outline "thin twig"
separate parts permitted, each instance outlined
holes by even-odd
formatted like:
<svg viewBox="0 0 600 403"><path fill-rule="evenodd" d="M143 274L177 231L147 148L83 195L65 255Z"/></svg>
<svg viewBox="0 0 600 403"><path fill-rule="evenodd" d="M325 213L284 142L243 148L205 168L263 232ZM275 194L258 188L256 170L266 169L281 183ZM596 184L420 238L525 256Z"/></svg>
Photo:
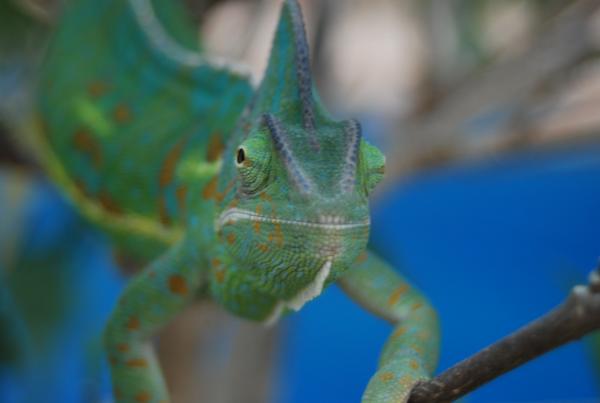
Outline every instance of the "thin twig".
<svg viewBox="0 0 600 403"><path fill-rule="evenodd" d="M449 369L430 381L419 383L411 394L410 403L429 402L448 402L463 396L484 384L517 367L549 351L569 342L579 339L588 333L600 328L600 268L591 273L588 286L576 286L563 303L542 317L530 323L519 330Z"/></svg>

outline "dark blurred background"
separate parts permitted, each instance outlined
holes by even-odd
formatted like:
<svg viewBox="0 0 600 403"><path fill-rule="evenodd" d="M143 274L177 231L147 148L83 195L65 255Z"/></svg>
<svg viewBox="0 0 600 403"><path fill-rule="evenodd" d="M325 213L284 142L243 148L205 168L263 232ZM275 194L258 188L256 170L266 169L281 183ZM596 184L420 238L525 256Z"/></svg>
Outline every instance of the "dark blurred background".
<svg viewBox="0 0 600 403"><path fill-rule="evenodd" d="M443 335L441 371L559 304L574 284L583 283L600 256L600 62L600 3L596 1L470 0L301 0L312 46L314 70L320 93L336 116L359 118L369 139L385 150L388 177L373 201L372 245L427 294L440 313ZM101 330L130 272L120 269L104 236L85 222L40 172L29 131L38 65L63 4L57 0L0 0L0 402L108 402L112 400L100 338ZM378 354L391 328L363 311L333 286L318 299L271 330L228 317L217 307L205 303L191 307L160 335L159 352L176 402L357 402L377 363ZM600 400L600 342L590 337L552 352L492 382L467 397L465 402L591 402ZM256 83L264 70L280 2L275 0L246 1L186 0L190 15L199 24L199 35L209 51L250 65Z"/></svg>

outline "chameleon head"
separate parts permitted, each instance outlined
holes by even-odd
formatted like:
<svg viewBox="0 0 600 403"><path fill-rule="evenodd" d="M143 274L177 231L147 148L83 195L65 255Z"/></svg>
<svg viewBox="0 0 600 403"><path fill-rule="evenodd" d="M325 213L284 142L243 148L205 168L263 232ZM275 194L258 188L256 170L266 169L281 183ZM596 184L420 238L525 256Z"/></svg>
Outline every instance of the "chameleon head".
<svg viewBox="0 0 600 403"><path fill-rule="evenodd" d="M252 107L247 111L225 154L220 189L229 189L222 203L216 222L216 229L229 254L243 266L255 274L255 286L286 302L311 289L309 298L319 293L324 284L338 278L366 248L369 232L368 195L383 177L384 157L377 149L362 138L360 125L355 121L334 121L321 104L313 88L308 59L308 51L300 10L295 0L287 0L284 5L267 71Z"/></svg>
<svg viewBox="0 0 600 403"><path fill-rule="evenodd" d="M230 254L256 272L260 286L281 298L289 298L311 283L324 266L329 272L325 279L332 281L351 265L366 247L370 226L368 196L383 176L384 157L376 148L362 139L359 125L355 121L341 122L321 122L313 132L319 148L310 143L305 127L285 123L287 118L263 115L261 124L235 149L228 162L234 167L235 196L222 210L216 224L220 237Z"/></svg>

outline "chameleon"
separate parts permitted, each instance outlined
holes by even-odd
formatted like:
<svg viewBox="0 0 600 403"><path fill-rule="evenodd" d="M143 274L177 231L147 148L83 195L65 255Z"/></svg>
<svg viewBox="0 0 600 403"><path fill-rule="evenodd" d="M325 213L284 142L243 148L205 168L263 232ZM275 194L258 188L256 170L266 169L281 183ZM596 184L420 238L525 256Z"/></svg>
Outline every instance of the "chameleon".
<svg viewBox="0 0 600 403"><path fill-rule="evenodd" d="M416 382L430 377L437 363L439 339L437 314L425 297L381 258L367 249L370 227L369 196L384 176L385 159L381 151L364 139L357 120L336 120L326 110L313 83L308 46L301 9L296 0L283 1L264 78L254 87L241 66L228 63L203 51L196 29L178 3L166 0L77 0L68 4L48 45L38 84L37 123L46 171L82 215L108 234L117 253L145 267L128 282L105 327L104 344L110 368L114 397L117 402L169 402L169 394L151 343L152 336L188 304L199 299L213 299L233 315L268 325L298 310L334 283L364 308L395 326L384 346L377 367L364 392L362 402L405 402Z"/></svg>

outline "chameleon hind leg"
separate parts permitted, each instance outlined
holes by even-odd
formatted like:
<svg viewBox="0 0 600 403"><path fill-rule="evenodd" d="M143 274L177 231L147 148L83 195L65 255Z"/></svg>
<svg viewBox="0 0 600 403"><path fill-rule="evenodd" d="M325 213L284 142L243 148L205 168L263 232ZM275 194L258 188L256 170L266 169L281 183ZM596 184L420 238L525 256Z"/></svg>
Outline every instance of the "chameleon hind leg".
<svg viewBox="0 0 600 403"><path fill-rule="evenodd" d="M340 285L349 296L372 313L387 320L395 325L394 331L387 341L381 354L377 371L372 377L363 396L363 403L392 403L406 402L413 387L420 380L429 378L437 365L439 342L439 333L437 315L424 297L384 262L373 254L369 252L366 259L351 268L340 280Z"/></svg>
<svg viewBox="0 0 600 403"><path fill-rule="evenodd" d="M161 403L169 401L168 393L151 342L151 337L194 298L194 291L201 287L202 275L198 271L199 266L192 262L181 243L174 246L149 266L129 283L122 295L105 329L105 346L108 354L115 400L121 403Z"/></svg>

